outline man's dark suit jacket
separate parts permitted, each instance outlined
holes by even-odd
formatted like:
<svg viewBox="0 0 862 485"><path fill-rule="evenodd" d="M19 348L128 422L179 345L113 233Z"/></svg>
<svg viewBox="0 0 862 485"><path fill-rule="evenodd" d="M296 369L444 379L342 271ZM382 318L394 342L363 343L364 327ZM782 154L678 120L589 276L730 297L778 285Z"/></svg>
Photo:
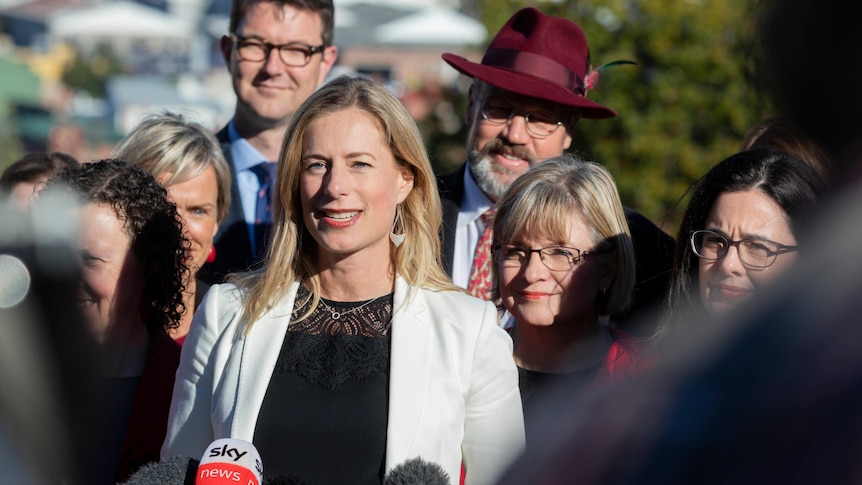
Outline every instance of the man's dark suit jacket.
<svg viewBox="0 0 862 485"><path fill-rule="evenodd" d="M636 334L642 335L650 333L663 303L668 286L670 273L672 267L675 244L674 239L641 214L625 206L624 210L632 237L636 262L636 283L633 304L625 314L614 316L614 321L621 327ZM441 232L443 264L447 274L452 275L454 256L455 234L460 207L464 192L464 174L467 167L465 163L459 170L436 177L443 210L443 221Z"/></svg>
<svg viewBox="0 0 862 485"><path fill-rule="evenodd" d="M216 255L215 262L204 264L197 277L209 284L214 284L222 282L228 273L246 270L258 262L260 258L255 258L252 253L252 248L248 226L244 218L242 204L238 187L236 170L232 157L227 125L216 134L223 153L231 170L231 203L226 218L220 225L214 240ZM257 253L262 255L263 251Z"/></svg>

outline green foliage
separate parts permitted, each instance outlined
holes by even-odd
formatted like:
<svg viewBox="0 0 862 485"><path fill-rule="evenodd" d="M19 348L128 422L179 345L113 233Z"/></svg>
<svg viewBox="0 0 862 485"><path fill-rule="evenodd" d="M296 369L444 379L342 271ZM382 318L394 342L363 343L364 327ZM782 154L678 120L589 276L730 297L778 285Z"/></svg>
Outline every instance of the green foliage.
<svg viewBox="0 0 862 485"><path fill-rule="evenodd" d="M103 97L105 93L105 84L110 77L122 72L122 66L120 62L107 46L100 46L95 52L89 55L77 54L73 60L63 73L62 82L73 89L85 91L95 97Z"/></svg>
<svg viewBox="0 0 862 485"><path fill-rule="evenodd" d="M767 115L767 105L753 84L753 62L755 26L754 3L747 0L571 0L553 2L480 0L476 6L492 36L517 9L531 4L546 13L572 19L582 28L589 42L593 65L599 65L619 59L637 61L637 66L616 66L604 71L597 87L587 96L619 112L619 117L609 120L582 120L576 129L572 150L605 164L616 178L624 204L639 210L673 234L685 201L670 213L689 187L713 165L738 150L742 137L748 128Z"/></svg>

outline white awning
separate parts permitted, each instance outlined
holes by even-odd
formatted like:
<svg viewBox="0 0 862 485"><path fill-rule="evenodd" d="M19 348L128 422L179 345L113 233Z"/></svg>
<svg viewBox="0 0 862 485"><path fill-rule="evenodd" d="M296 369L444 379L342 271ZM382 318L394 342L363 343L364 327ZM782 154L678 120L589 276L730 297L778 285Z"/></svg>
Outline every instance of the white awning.
<svg viewBox="0 0 862 485"><path fill-rule="evenodd" d="M156 9L132 2L120 0L108 2L89 8L58 12L49 20L49 30L52 35L59 38L74 37L117 37L134 38L139 37L169 39L189 39L193 36L192 28L187 22Z"/></svg>
<svg viewBox="0 0 862 485"><path fill-rule="evenodd" d="M484 26L478 21L451 8L440 6L432 6L383 25L377 28L375 34L377 41L383 44L411 44L445 46L458 45L477 45L483 43L488 35Z"/></svg>

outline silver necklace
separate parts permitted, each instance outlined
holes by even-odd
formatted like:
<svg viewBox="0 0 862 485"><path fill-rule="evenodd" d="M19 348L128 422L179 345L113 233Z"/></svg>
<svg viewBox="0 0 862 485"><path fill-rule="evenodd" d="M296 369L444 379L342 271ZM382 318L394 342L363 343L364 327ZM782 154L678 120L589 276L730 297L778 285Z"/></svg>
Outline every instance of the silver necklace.
<svg viewBox="0 0 862 485"><path fill-rule="evenodd" d="M347 315L352 313L383 297L383 295L377 297L367 301L361 305L344 312L340 312L335 309L326 303L322 297L319 302L329 311L333 320L339 320L343 315Z"/></svg>

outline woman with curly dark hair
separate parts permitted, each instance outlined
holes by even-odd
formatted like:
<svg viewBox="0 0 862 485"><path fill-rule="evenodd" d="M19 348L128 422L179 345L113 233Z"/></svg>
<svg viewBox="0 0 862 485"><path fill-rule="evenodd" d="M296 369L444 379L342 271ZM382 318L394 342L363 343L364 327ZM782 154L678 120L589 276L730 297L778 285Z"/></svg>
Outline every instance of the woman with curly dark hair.
<svg viewBox="0 0 862 485"><path fill-rule="evenodd" d="M147 173L122 161L103 160L70 169L59 174L40 195L40 199L51 195L64 187L71 189L77 200L77 214L80 226L81 281L78 303L92 336L102 350L101 361L105 387L100 404L104 407L105 433L98 449L99 475L90 483L113 483L124 480L140 465L158 459L158 450L164 437L175 371L179 361L180 348L166 332L177 327L184 309L183 286L185 271L183 252L187 244L174 204L168 201L166 191Z"/></svg>

